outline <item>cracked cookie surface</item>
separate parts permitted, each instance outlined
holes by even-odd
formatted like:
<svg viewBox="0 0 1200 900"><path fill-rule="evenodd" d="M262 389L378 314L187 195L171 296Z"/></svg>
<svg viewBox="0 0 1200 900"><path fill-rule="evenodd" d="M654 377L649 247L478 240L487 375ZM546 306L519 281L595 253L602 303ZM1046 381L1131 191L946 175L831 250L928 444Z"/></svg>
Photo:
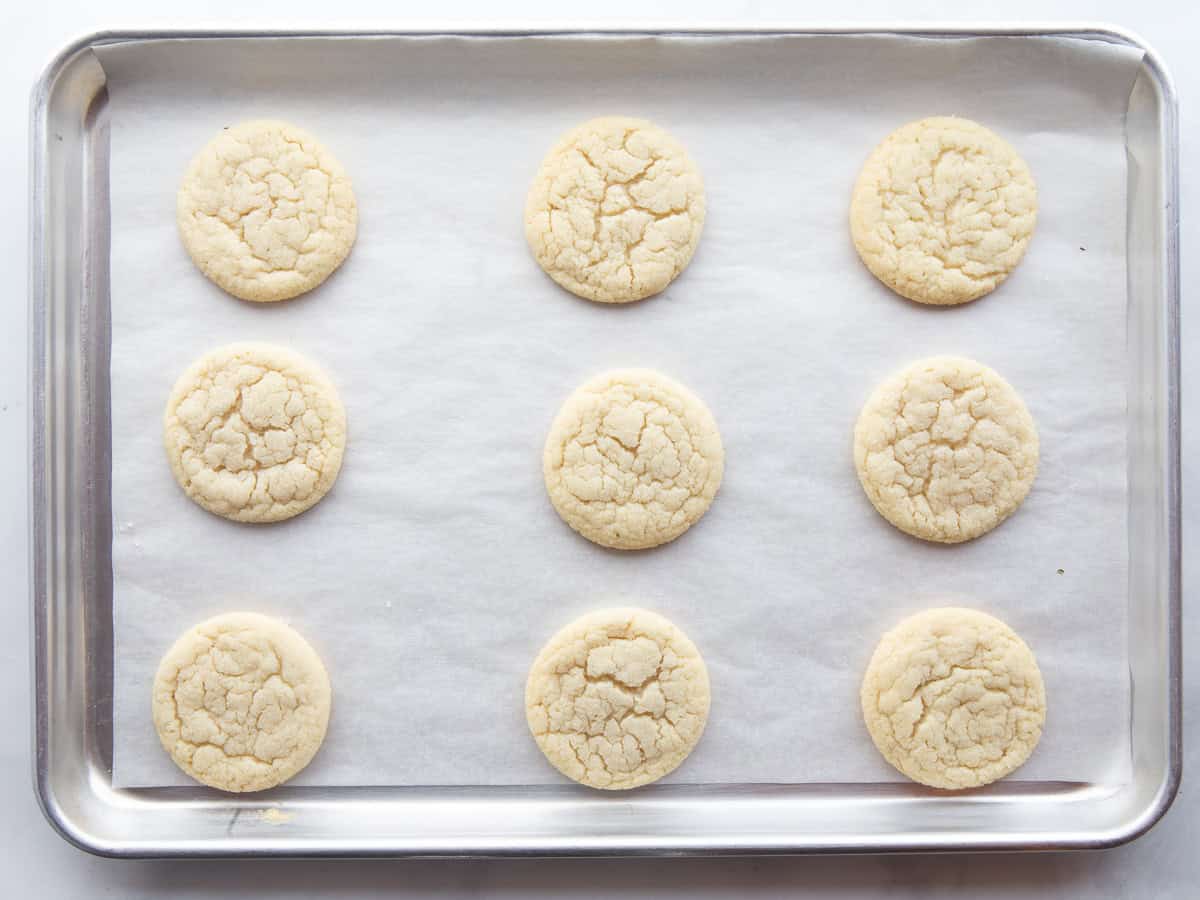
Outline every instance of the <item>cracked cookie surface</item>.
<svg viewBox="0 0 1200 900"><path fill-rule="evenodd" d="M590 787L612 790L635 788L660 779L680 765L698 743L708 718L710 691L706 667L695 645L672 623L660 615L638 608L613 608L587 614L558 632L539 653L527 679L525 699L527 720L539 748L560 773Z"/></svg>
<svg viewBox="0 0 1200 900"><path fill-rule="evenodd" d="M873 741L886 760L911 779L936 788L957 789L981 786L1008 775L1027 760L1041 737L1046 711L1044 684L1032 651L1005 623L981 612L963 608L938 608L912 616L884 636L871 658L860 692L863 715Z"/></svg>
<svg viewBox="0 0 1200 900"><path fill-rule="evenodd" d="M975 361L956 357L936 357L917 362L883 382L865 403L854 429L854 460L862 487L879 513L896 527L915 537L942 543L956 543L976 538L996 527L1017 509L1029 492L1037 473L1039 445L1035 423L1019 395L997 372Z"/></svg>
<svg viewBox="0 0 1200 900"><path fill-rule="evenodd" d="M550 500L563 520L582 536L605 547L626 550L644 549L675 540L704 515L717 493L723 475L724 453L716 422L705 404L685 387L653 370L627 369L607 372L588 380L567 399L551 426L543 452L543 473Z"/></svg>
<svg viewBox="0 0 1200 900"><path fill-rule="evenodd" d="M198 268L210 279L232 295L247 301L269 302L291 298L317 287L345 260L356 238L357 205L350 181L339 162L309 134L283 121L262 120L242 123L223 131L199 152L185 174L177 198L177 222L184 245Z"/></svg>
<svg viewBox="0 0 1200 900"><path fill-rule="evenodd" d="M301 771L313 759L325 736L332 701L328 676L314 649L294 630L273 618L245 612L220 615L191 628L174 644L161 661L153 685L153 720L162 745L183 772L209 786L231 792L260 791L279 785Z"/></svg>
<svg viewBox="0 0 1200 900"><path fill-rule="evenodd" d="M592 119L569 132L548 152L527 197L524 220L527 241L539 265L563 288L581 297L598 302L621 303L643 299L663 291L687 266L697 246L705 219L705 194L699 170L678 140L646 120L621 117Z"/></svg>
<svg viewBox="0 0 1200 900"><path fill-rule="evenodd" d="M871 154L854 185L850 213L852 239L861 259L877 278L905 298L926 304L952 305L974 300L994 290L1020 262L1036 225L1037 190L1028 166L1008 143L990 130L970 120L952 117L934 117L910 123L890 134Z"/></svg>
<svg viewBox="0 0 1200 900"><path fill-rule="evenodd" d="M316 504L331 488L340 469L346 441L346 415L335 388L318 368L290 350L265 344L232 344L204 355L179 378L169 398L164 417L164 443L173 474L185 493L203 509L234 521L264 523L289 519Z"/></svg>

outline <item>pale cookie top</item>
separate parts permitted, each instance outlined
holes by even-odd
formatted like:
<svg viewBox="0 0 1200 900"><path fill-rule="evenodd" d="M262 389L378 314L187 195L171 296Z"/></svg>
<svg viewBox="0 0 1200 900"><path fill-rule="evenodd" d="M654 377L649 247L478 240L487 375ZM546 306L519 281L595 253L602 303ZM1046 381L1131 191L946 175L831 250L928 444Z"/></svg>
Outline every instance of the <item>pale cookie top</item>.
<svg viewBox="0 0 1200 900"><path fill-rule="evenodd" d="M610 303L632 302L659 293L687 267L699 240L705 217L704 185L699 170L683 148L672 136L646 120L618 117L592 119L567 133L548 153L530 189L525 210L525 235L539 265L563 288L589 300Z"/></svg>
<svg viewBox="0 0 1200 900"><path fill-rule="evenodd" d="M974 610L959 608L932 609L907 619L883 637L869 664L861 689L862 711L872 739L887 761L908 777L928 786L949 789L978 787L1004 777L1024 763L1040 740L1046 709L1043 681L1032 651L1004 622Z"/></svg>
<svg viewBox="0 0 1200 900"><path fill-rule="evenodd" d="M702 401L678 383L652 370L632 369L606 372L588 381L569 397L554 420L544 447L543 468L546 487L555 509L569 526L591 541L615 549L644 549L668 542L682 534L706 512L717 492L723 475L724 452L715 420Z"/></svg>
<svg viewBox="0 0 1200 900"><path fill-rule="evenodd" d="M854 429L854 458L861 484L877 511L896 527L920 539L948 543L967 541L990 531L1015 511L1028 494L1037 473L1039 445L1034 421L1017 392L995 371L973 360L954 357L937 357L919 361L884 381L866 401Z"/></svg>
<svg viewBox="0 0 1200 900"><path fill-rule="evenodd" d="M356 237L357 209L351 183L339 162L309 134L285 122L267 120L246 122L224 130L200 151L185 173L177 198L177 220L184 246L202 272L224 290L246 301L276 301L295 297L321 284L345 260Z"/></svg>
<svg viewBox="0 0 1200 900"><path fill-rule="evenodd" d="M889 135L870 155L854 187L850 213L852 239L861 258L873 275L904 297L926 304L951 305L976 299L995 289L1019 263L1035 228L1038 194L1029 168L1010 145L994 133L973 121L951 117L935 117L907 124Z"/></svg>
<svg viewBox="0 0 1200 900"><path fill-rule="evenodd" d="M173 474L188 496L207 511L240 522L274 522L293 517L317 503L333 485L341 465L346 441L346 415L335 388L318 368L293 352L276 346L248 343L225 346L202 357L179 378L169 398L164 417L164 441Z"/></svg>
<svg viewBox="0 0 1200 900"><path fill-rule="evenodd" d="M331 707L331 690L327 673L315 651L298 633L277 620L253 613L230 613L210 619L187 631L162 658L153 686L153 720L163 746L183 771L208 786L234 792L256 791L274 787L298 773L313 759L325 735Z"/></svg>
<svg viewBox="0 0 1200 900"><path fill-rule="evenodd" d="M666 618L639 608L618 608L596 611L577 620L558 632L540 652L529 674L525 694L527 721L540 749L561 773L587 786L609 790L633 788L656 781L678 767L701 739L711 702L707 670L694 644Z"/></svg>

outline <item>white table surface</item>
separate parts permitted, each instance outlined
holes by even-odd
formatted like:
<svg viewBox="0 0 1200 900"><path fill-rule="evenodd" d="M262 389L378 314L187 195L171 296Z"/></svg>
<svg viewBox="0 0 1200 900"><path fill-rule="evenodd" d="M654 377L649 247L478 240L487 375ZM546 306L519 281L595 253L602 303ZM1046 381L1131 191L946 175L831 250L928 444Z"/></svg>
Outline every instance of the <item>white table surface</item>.
<svg viewBox="0 0 1200 900"><path fill-rule="evenodd" d="M4 175L0 260L11 287L0 309L0 572L5 572L10 626L0 631L0 706L8 717L0 733L0 864L8 896L67 897L329 897L482 896L545 897L774 896L970 898L1051 896L1177 898L1200 896L1200 795L1189 781L1200 763L1200 676L1185 663L1185 779L1171 812L1148 835L1121 849L1089 854L754 859L446 862L442 861L131 862L95 859L67 845L43 820L32 791L27 522L27 127L29 90L48 58L73 37L96 29L127 26L364 25L430 19L465 22L477 17L549 24L556 20L710 22L997 22L1109 22L1135 31L1157 49L1173 75L1181 99L1183 220L1184 555L1193 548L1198 509L1191 491L1200 441L1186 407L1200 383L1200 356L1188 352L1198 332L1188 306L1200 274L1187 258L1200 237L1200 229L1188 213L1200 199L1200 177L1187 163L1200 135L1200 6L1192 0L1029 0L896 3L878 0L842 4L692 0L673 4L634 0L581 4L512 0L501 5L451 0L420 4L288 0L240 4L191 0L172 11L163 1L9 0L0 16L0 32L10 41L0 59L0 170ZM1185 658L1200 642L1198 618L1184 615ZM1195 572L1185 564L1185 596L1191 595Z"/></svg>

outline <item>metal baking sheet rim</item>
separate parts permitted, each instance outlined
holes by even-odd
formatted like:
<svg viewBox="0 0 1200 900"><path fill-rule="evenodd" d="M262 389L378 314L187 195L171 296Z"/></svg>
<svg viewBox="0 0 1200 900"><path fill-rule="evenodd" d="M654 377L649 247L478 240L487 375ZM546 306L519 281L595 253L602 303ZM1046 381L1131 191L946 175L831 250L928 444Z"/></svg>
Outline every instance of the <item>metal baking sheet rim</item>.
<svg viewBox="0 0 1200 900"><path fill-rule="evenodd" d="M115 30L87 34L70 43L51 60L33 88L30 126L30 489L29 500L34 702L34 789L48 822L65 840L90 853L115 858L283 856L361 857L610 856L1097 849L1121 845L1145 833L1167 812L1179 788L1182 766L1181 702L1181 537L1179 364L1178 161L1177 99L1173 83L1157 54L1138 35L1110 25L1073 24L927 25L912 27L894 24L817 26L774 24L758 27L591 24L521 27L487 22L476 27L367 28L363 29ZM78 389L88 376L71 368L79 361L55 346L61 335L51 328L48 290L56 274L47 263L48 232L55 224L47 207L53 177L50 140L63 141L49 129L50 100L58 78L95 46L169 39L573 36L614 36L887 36L940 38L1015 37L1067 37L1130 46L1143 52L1143 68L1159 98L1158 138L1161 146L1162 246L1157 248L1165 333L1165 434L1162 496L1167 518L1162 619L1165 681L1165 765L1146 803L1115 828L1064 832L904 832L856 838L853 834L816 835L785 831L691 837L679 834L650 836L601 830L589 838L548 834L526 837L474 833L419 838L317 839L265 834L258 840L137 840L106 835L79 805L79 797L63 796L63 778L99 811L122 809L129 816L142 801L112 787L110 773L88 756L87 713L60 727L54 722L65 698L86 696L88 640L84 610L72 608L79 596L63 591L63 579L88 577L63 529L77 523L60 521L69 501L53 489L79 460L47 458L54 437L48 429L60 416L66 425L59 392L73 376ZM269 800L224 797L189 789L186 799L168 802L199 815L204 808L233 810L226 837L241 814L279 811L278 795ZM1101 799L1094 787L1063 792L1069 803ZM60 761L62 743L78 754ZM615 798L603 798L609 808L628 806ZM307 805L303 794L296 794L295 806ZM83 487L88 494L95 488L90 478ZM89 273L80 271L81 290ZM673 803L669 791L660 802Z"/></svg>

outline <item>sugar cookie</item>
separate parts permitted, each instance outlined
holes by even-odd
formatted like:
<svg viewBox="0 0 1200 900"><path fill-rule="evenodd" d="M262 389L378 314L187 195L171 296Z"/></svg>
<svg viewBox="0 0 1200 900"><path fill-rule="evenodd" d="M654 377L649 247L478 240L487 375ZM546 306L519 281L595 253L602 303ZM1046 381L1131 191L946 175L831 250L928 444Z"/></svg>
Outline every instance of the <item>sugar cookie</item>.
<svg viewBox="0 0 1200 900"><path fill-rule="evenodd" d="M216 616L190 629L170 649L160 663L153 686L153 720L163 746L182 770L205 785L227 791L240 792L265 790L292 778L312 760L325 736L331 705L331 690L327 672L312 647L291 628L272 618L252 613L234 613Z"/></svg>
<svg viewBox="0 0 1200 900"><path fill-rule="evenodd" d="M528 677L525 695L527 722L541 751L561 773L587 786L609 790L635 788L660 779L680 765L700 740L709 713L710 691L706 667L696 647L672 622L654 613L633 607L600 610L582 617L558 632L539 653Z"/></svg>
<svg viewBox="0 0 1200 900"><path fill-rule="evenodd" d="M703 402L677 382L649 369L610 370L588 381L569 397L554 420L544 447L543 468L546 487L555 509L569 526L591 541L615 549L644 549L674 540L704 515L717 493L723 474L724 452L715 420Z"/></svg>
<svg viewBox="0 0 1200 900"><path fill-rule="evenodd" d="M916 537L935 542L956 543L976 538L996 527L1017 509L1028 493L1037 474L1039 443L1034 421L1017 392L995 371L973 360L954 357L937 357L919 361L884 381L865 403L854 430L854 458L861 485L879 513L896 527Z"/></svg>
<svg viewBox="0 0 1200 900"><path fill-rule="evenodd" d="M871 659L860 691L863 716L873 741L888 762L910 778L928 786L947 789L978 787L1006 776L1025 762L1040 739L1045 719L1046 703L1042 677L1031 649L1004 623L978 611L960 608L938 608L908 618L884 636Z"/></svg>
<svg viewBox="0 0 1200 900"><path fill-rule="evenodd" d="M562 287L586 299L608 303L631 302L659 293L688 266L700 237L705 217L704 187L700 172L683 147L672 136L646 120L618 117L592 119L569 132L548 152L530 190L525 209L525 233L538 264Z"/></svg>
<svg viewBox="0 0 1200 900"><path fill-rule="evenodd" d="M1037 213L1037 191L1029 168L1010 145L988 129L972 121L953 117L934 117L910 123L890 134L870 155L854 187L850 213L852 238L861 259L875 276L903 297L926 304L953 305L976 299L995 289L1019 264L1034 230Z"/></svg>
<svg viewBox="0 0 1200 900"><path fill-rule="evenodd" d="M292 298L321 284L346 258L356 237L357 217L356 201L350 182L340 163L308 133L285 122L263 120L246 122L224 130L200 151L186 172L177 196L177 221L184 246L203 273L224 290L244 300L267 302Z"/></svg>
<svg viewBox="0 0 1200 900"><path fill-rule="evenodd" d="M340 469L346 440L346 415L335 388L318 368L291 351L270 345L246 343L226 346L203 356L179 378L168 400L164 418L164 442L173 473L186 494L207 511L240 522L273 522L291 518L317 503L331 488Z"/></svg>

